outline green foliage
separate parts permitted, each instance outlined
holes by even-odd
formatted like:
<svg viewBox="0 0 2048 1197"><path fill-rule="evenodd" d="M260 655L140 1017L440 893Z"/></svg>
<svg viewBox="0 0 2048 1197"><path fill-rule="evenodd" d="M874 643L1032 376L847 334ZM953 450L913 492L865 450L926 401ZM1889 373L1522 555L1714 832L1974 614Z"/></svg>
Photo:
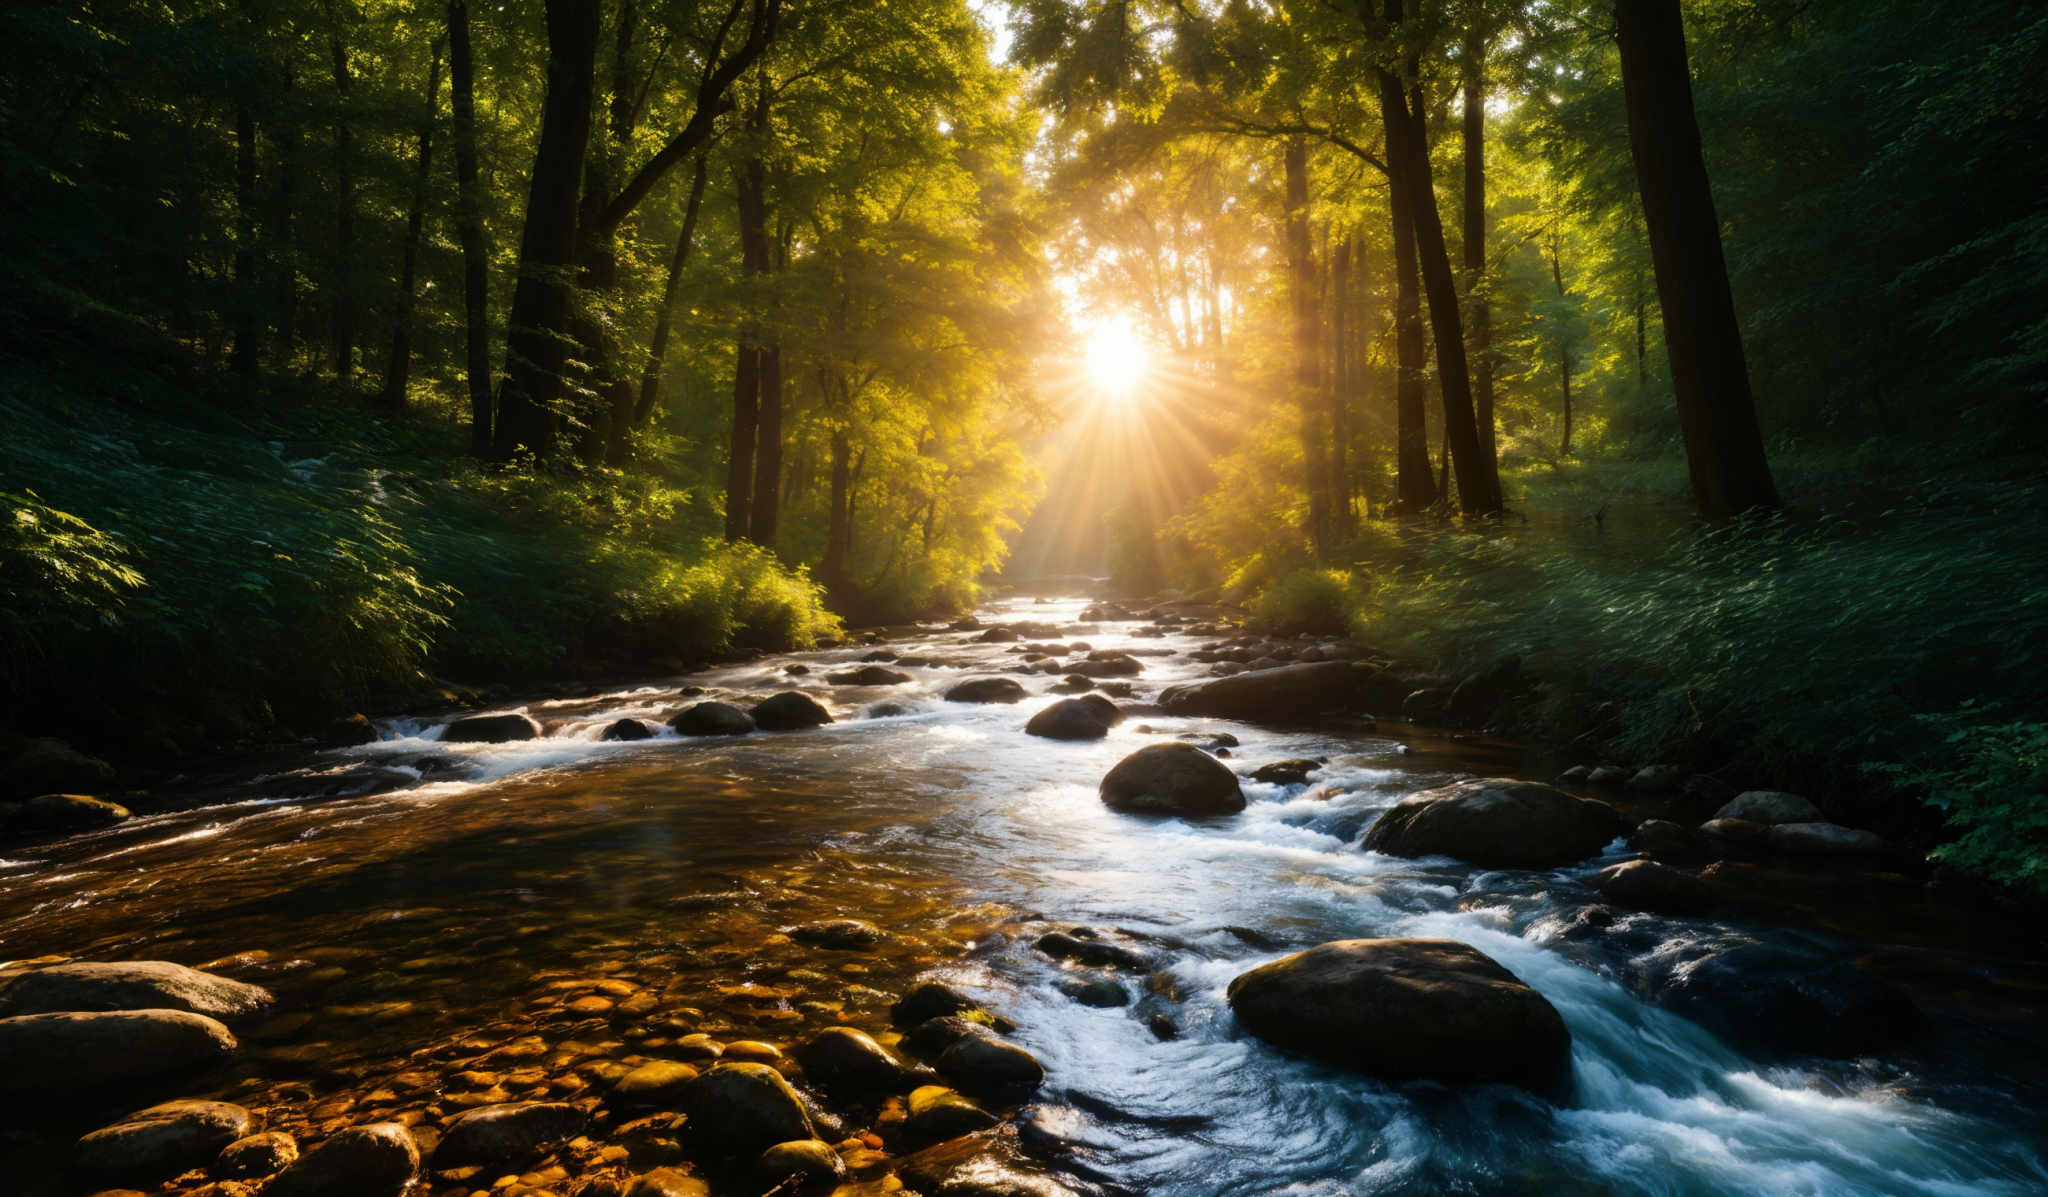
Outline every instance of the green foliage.
<svg viewBox="0 0 2048 1197"><path fill-rule="evenodd" d="M1867 768L1907 790L1924 793L1929 804L1947 813L1948 826L1959 835L1934 850L1932 858L2039 895L2048 895L2048 722L2000 719L1995 709L1969 702L1954 711L1916 716L1924 745L1911 761L1871 764Z"/></svg>
<svg viewBox="0 0 2048 1197"><path fill-rule="evenodd" d="M1361 580L1342 570L1313 568L1292 571L1260 593L1253 605L1254 614L1261 624L1280 634L1341 634L1351 630L1353 614L1362 603Z"/></svg>

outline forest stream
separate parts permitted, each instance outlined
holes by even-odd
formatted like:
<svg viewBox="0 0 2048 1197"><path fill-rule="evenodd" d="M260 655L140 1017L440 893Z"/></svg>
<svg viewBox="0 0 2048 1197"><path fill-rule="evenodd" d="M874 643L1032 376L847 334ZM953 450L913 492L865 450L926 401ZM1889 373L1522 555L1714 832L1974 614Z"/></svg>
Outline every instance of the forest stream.
<svg viewBox="0 0 2048 1197"><path fill-rule="evenodd" d="M892 1045L889 1005L920 978L937 977L979 998L1046 1067L1044 1086L1010 1116L1018 1141L1074 1190L1157 1194L1596 1193L2048 1193L2038 1061L1990 1067L1980 1026L1916 992L1932 1023L1923 1047L1871 1060L1755 1059L1688 1018L1638 998L1625 979L1642 959L1707 943L1755 941L1853 959L1902 942L1920 951L1944 933L1909 910L1857 909L1797 921L1618 913L1611 925L1587 923L1592 873L1631 855L1618 839L1602 856L1551 872L1489 871L1436 858L1402 860L1360 850L1361 831L1402 796L1462 775L1542 776L1543 764L1513 746L1359 723L1288 729L1145 713L1161 686L1205 675L1187 655L1202 638L1136 623L1081 624L1086 599L1014 599L983 609L982 619L1049 621L1068 639L1140 654L1131 715L1104 739L1079 744L1027 737L1022 725L1053 676L1020 677L1034 696L1019 705L942 702L938 692L965 676L1014 671L1017 647L933 625L886 643L897 656L939 658L894 687L830 686L823 675L874 652L871 644L765 658L655 685L528 704L544 736L506 745L440 743L445 718L381 720L377 742L314 754L222 787L218 802L10 853L0 864L0 958L169 959L267 986L279 1005L241 1035L237 1061L167 1095L233 1100L311 1145L337 1127L396 1118L429 1133L441 1117L485 1102L580 1094L691 1035L793 1046L824 1026L853 1025ZM1551 1001L1571 1031L1571 1081L1555 1102L1504 1086L1391 1085L1286 1055L1241 1031L1223 997L1247 968L1326 940L1385 935L1445 937L1477 946ZM1228 763L1241 771L1280 758L1325 758L1308 785L1245 783L1242 815L1191 821L1117 814L1096 798L1099 778L1136 747L1186 733L1235 735ZM743 704L794 686L826 703L838 721L812 730L693 741L666 728L686 685ZM14 1129L0 1143L0 1188L29 1197L60 1192L74 1126ZM1091 970L1034 949L1040 934L1078 927L1143 956L1146 969ZM818 945L790 931L846 917L873 922L886 938L858 949ZM600 731L623 716L662 725L650 740L607 743ZM521 1182L564 1190L590 1156ZM450 1194L491 1187L488 1177L426 1189ZM1963 952L1954 974L1998 965Z"/></svg>

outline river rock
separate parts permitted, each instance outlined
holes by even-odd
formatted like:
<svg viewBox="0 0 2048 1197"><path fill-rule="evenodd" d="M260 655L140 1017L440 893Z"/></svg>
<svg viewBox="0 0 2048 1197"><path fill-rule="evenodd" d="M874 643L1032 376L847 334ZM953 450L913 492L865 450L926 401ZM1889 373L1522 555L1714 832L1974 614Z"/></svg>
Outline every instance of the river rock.
<svg viewBox="0 0 2048 1197"><path fill-rule="evenodd" d="M890 686L904 684L914 681L912 675L877 665L869 665L857 669L837 672L827 675L826 682L836 685L857 686Z"/></svg>
<svg viewBox="0 0 2048 1197"><path fill-rule="evenodd" d="M1325 713L1364 705L1376 709L1393 709L1413 686L1375 667L1340 661L1298 664L1238 673L1228 677L1168 687L1160 696L1160 704L1168 714L1242 719L1259 722Z"/></svg>
<svg viewBox="0 0 2048 1197"><path fill-rule="evenodd" d="M1750 820L1731 818L1716 818L1701 825L1698 830L1709 848L1722 852L1752 852L1761 849L1773 825Z"/></svg>
<svg viewBox="0 0 2048 1197"><path fill-rule="evenodd" d="M1028 692L1018 683L1012 679L1000 677L981 677L962 681L944 691L943 696L947 701L978 704L997 703L1014 703L1027 697Z"/></svg>
<svg viewBox="0 0 2048 1197"><path fill-rule="evenodd" d="M1826 822L1792 822L1771 826L1764 836L1764 844L1774 852L1797 855L1867 856L1884 854L1890 847L1883 838L1871 832Z"/></svg>
<svg viewBox="0 0 2048 1197"><path fill-rule="evenodd" d="M927 981L921 983L898 999L892 1006L890 1011L892 1023L899 1028L910 1028L931 1019L960 1014L978 1009L978 1003L964 992L941 982Z"/></svg>
<svg viewBox="0 0 2048 1197"><path fill-rule="evenodd" d="M1044 1069L1036 1057L1024 1049L999 1039L991 1031L961 1036L938 1055L935 1066L941 1075L961 1092L983 1099L1018 1100L1032 1092L1044 1081Z"/></svg>
<svg viewBox="0 0 2048 1197"><path fill-rule="evenodd" d="M1552 868L1594 855L1625 829L1622 819L1605 803L1577 797L1543 784L1503 779L1480 779L1456 783L1411 795L1381 815L1369 828L1361 844L1364 848L1404 857L1443 855L1491 868Z"/></svg>
<svg viewBox="0 0 2048 1197"><path fill-rule="evenodd" d="M1136 676L1143 671L1143 663L1129 653L1096 650L1088 655L1087 659L1070 663L1067 667L1068 673L1093 679Z"/></svg>
<svg viewBox="0 0 2048 1197"><path fill-rule="evenodd" d="M793 939L810 946L841 950L863 950L875 947L888 939L888 933L872 922L851 918L843 918L806 923L791 929L790 934Z"/></svg>
<svg viewBox="0 0 2048 1197"><path fill-rule="evenodd" d="M30 742L15 755L0 774L0 794L21 797L52 792L76 791L99 792L112 788L116 779L115 770L106 762L79 752L60 740L38 739Z"/></svg>
<svg viewBox="0 0 2048 1197"><path fill-rule="evenodd" d="M961 1038L971 1035L990 1034L991 1030L987 1024L965 1015L948 1015L925 1020L912 1027L900 1042L903 1050L921 1059L934 1060Z"/></svg>
<svg viewBox="0 0 2048 1197"><path fill-rule="evenodd" d="M1609 765L1601 765L1591 769L1586 776L1586 783L1596 786L1623 786L1634 775L1632 771L1619 766Z"/></svg>
<svg viewBox="0 0 2048 1197"><path fill-rule="evenodd" d="M637 1177L624 1189L623 1197L711 1197L712 1190L707 1182L700 1178L669 1167L659 1167Z"/></svg>
<svg viewBox="0 0 2048 1197"><path fill-rule="evenodd" d="M1095 1008L1115 1008L1129 1005L1131 1000L1128 990L1118 981L1110 977L1078 977L1061 982L1059 988L1061 992L1079 1004Z"/></svg>
<svg viewBox="0 0 2048 1197"><path fill-rule="evenodd" d="M652 738L655 734L655 729L644 721L636 718L621 718L608 725L601 734L600 739L607 742L638 741Z"/></svg>
<svg viewBox="0 0 2048 1197"><path fill-rule="evenodd" d="M1254 1035L1301 1055L1391 1080L1428 1079L1459 1082L1504 1082L1542 1091L1551 1088L1568 1072L1571 1037L1560 1015L1548 1001L1491 958L1465 944L1443 939L1359 939L1327 943L1256 968L1231 981L1227 998L1240 1023Z"/></svg>
<svg viewBox="0 0 2048 1197"><path fill-rule="evenodd" d="M471 716L455 720L446 726L441 737L441 742L454 743L466 742L493 743L531 740L541 736L543 730L537 720L523 712Z"/></svg>
<svg viewBox="0 0 2048 1197"><path fill-rule="evenodd" d="M1620 905L1645 910L1676 914L1695 914L1706 910L1712 903L1712 888L1695 876L1651 861L1635 860L1612 866L1595 875L1592 886L1605 898Z"/></svg>
<svg viewBox="0 0 2048 1197"><path fill-rule="evenodd" d="M977 1132L995 1126L998 1119L959 1093L942 1085L924 1085L912 1091L907 1102L908 1116L903 1127L903 1133L912 1146L922 1146Z"/></svg>
<svg viewBox="0 0 2048 1197"><path fill-rule="evenodd" d="M131 817L131 812L119 804L86 795L50 792L21 802L0 804L0 836L23 839L67 835L113 825Z"/></svg>
<svg viewBox="0 0 2048 1197"><path fill-rule="evenodd" d="M913 1191L943 1197L1076 1197L1075 1190L1046 1172L1044 1167L1019 1150L1015 1135L1001 1130L990 1130L945 1141L896 1161L902 1181Z"/></svg>
<svg viewBox="0 0 2048 1197"><path fill-rule="evenodd" d="M180 1010L222 1019L258 1014L272 1006L275 997L265 988L162 961L132 961L128 962L70 962L0 971L0 1017L48 1013L126 1010Z"/></svg>
<svg viewBox="0 0 2048 1197"><path fill-rule="evenodd" d="M299 1158L298 1144L290 1134L272 1131L246 1136L227 1145L220 1153L213 1166L213 1175L225 1179L252 1179L272 1176Z"/></svg>
<svg viewBox="0 0 2048 1197"><path fill-rule="evenodd" d="M702 1075L685 1094L684 1111L695 1134L710 1149L724 1155L749 1156L780 1142L814 1138L813 1126L800 1098L778 1071L764 1063L723 1063Z"/></svg>
<svg viewBox="0 0 2048 1197"><path fill-rule="evenodd" d="M817 702L801 692L785 691L772 696L756 705L751 712L754 723L762 729L779 731L807 729L833 722L832 716Z"/></svg>
<svg viewBox="0 0 2048 1197"><path fill-rule="evenodd" d="M738 707L724 702L706 701L697 703L677 714L671 721L671 727L681 735L697 737L746 735L757 729L754 717Z"/></svg>
<svg viewBox="0 0 2048 1197"><path fill-rule="evenodd" d="M359 712L353 714L337 717L325 725L317 739L322 748L352 747L374 742L378 739L377 731L367 716Z"/></svg>
<svg viewBox="0 0 2048 1197"><path fill-rule="evenodd" d="M1825 817L1811 801L1797 794L1775 791L1748 791L1739 794L1716 811L1713 818L1717 820L1739 820L1770 825L1790 823L1810 823L1822 821Z"/></svg>
<svg viewBox="0 0 2048 1197"><path fill-rule="evenodd" d="M1321 761L1304 758L1296 758L1267 763L1254 770L1249 776L1251 781L1287 786L1306 784L1309 775L1321 768Z"/></svg>
<svg viewBox="0 0 2048 1197"><path fill-rule="evenodd" d="M1125 719L1124 713L1104 692L1096 694L1084 694L1077 700L1093 709L1105 724L1111 727L1119 726ZM1128 694L1128 686L1122 687Z"/></svg>
<svg viewBox="0 0 2048 1197"><path fill-rule="evenodd" d="M1663 764L1652 764L1640 768L1632 774L1626 783L1627 788L1645 793L1670 793L1679 790L1688 775L1686 770L1673 765Z"/></svg>
<svg viewBox="0 0 2048 1197"><path fill-rule="evenodd" d="M352 1127L339 1131L273 1178L263 1190L263 1197L402 1197L411 1187L420 1165L419 1150L409 1131L401 1124L385 1122Z"/></svg>
<svg viewBox="0 0 2048 1197"><path fill-rule="evenodd" d="M248 1133L253 1119L244 1107L223 1102L182 1100L152 1106L80 1137L74 1151L74 1165L79 1174L98 1183L152 1186L215 1160L225 1147Z"/></svg>
<svg viewBox="0 0 2048 1197"><path fill-rule="evenodd" d="M1095 706L1081 699L1063 699L1039 711L1027 722L1025 730L1029 735L1060 740L1091 740L1106 737L1110 726Z"/></svg>
<svg viewBox="0 0 2048 1197"><path fill-rule="evenodd" d="M846 1175L845 1165L830 1145L814 1138L776 1144L763 1151L754 1165L755 1181L774 1194L820 1193L832 1190Z"/></svg>
<svg viewBox="0 0 2048 1197"><path fill-rule="evenodd" d="M196 1074L225 1061L234 1054L238 1043L227 1027L212 1018L180 1010L151 1009L127 1011L40 1014L0 1019L0 1094L33 1094L44 1098L97 1091L172 1074Z"/></svg>
<svg viewBox="0 0 2048 1197"><path fill-rule="evenodd" d="M979 643L1014 643L1023 640L1023 635L1013 628L1001 626L987 628L974 638Z"/></svg>
<svg viewBox="0 0 2048 1197"><path fill-rule="evenodd" d="M688 1088L700 1075L699 1069L690 1064L671 1060L652 1060L635 1067L615 1082L607 1098L607 1104L615 1109L673 1108L679 1102Z"/></svg>
<svg viewBox="0 0 2048 1197"><path fill-rule="evenodd" d="M431 1161L436 1170L474 1165L509 1166L524 1164L581 1133L587 1121L583 1110L564 1102L521 1102L482 1106L460 1114L447 1124Z"/></svg>
<svg viewBox="0 0 2048 1197"><path fill-rule="evenodd" d="M1231 814L1242 811L1246 804L1236 775L1212 756L1186 743L1152 744L1125 757L1104 776L1099 790L1102 801L1115 810L1137 813L1194 816Z"/></svg>
<svg viewBox="0 0 2048 1197"><path fill-rule="evenodd" d="M836 1100L849 1101L900 1091L905 1075L904 1067L869 1035L854 1028L841 1026L824 1029L796 1050L795 1055L807 1078Z"/></svg>
<svg viewBox="0 0 2048 1197"><path fill-rule="evenodd" d="M1914 1037L1925 1023L1919 1011L1904 993L1849 961L1828 953L1752 942L1702 944L1676 939L1633 963L1630 975L1636 989L1653 1002L1702 1024L1742 1050L1767 1057L1817 1056L1847 1058L1887 1049Z"/></svg>
<svg viewBox="0 0 2048 1197"><path fill-rule="evenodd" d="M1629 846L1656 859L1682 859L1696 854L1698 847L1691 832L1682 825L1668 820L1650 819L1641 822L1629 835Z"/></svg>
<svg viewBox="0 0 2048 1197"><path fill-rule="evenodd" d="M1140 972L1150 967L1150 960L1142 953L1096 937L1092 934L1076 935L1060 932L1050 932L1040 937L1034 945L1038 950L1056 959L1070 960L1089 965L1123 968Z"/></svg>

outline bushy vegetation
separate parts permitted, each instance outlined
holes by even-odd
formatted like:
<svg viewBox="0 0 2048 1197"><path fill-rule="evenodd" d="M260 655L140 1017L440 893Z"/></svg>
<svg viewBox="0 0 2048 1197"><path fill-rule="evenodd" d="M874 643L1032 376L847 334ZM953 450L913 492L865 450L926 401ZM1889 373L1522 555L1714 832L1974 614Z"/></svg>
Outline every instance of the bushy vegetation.
<svg viewBox="0 0 2048 1197"><path fill-rule="evenodd" d="M461 453L460 429L425 418L397 425L317 394L271 395L268 407L238 418L172 393L173 383L143 370L71 368L65 379L10 362L0 413L15 433L0 446L5 511L0 530L0 598L8 614L1 702L21 730L54 732L82 742L168 751L266 729L274 721L303 729L338 711L419 700L439 671L467 681L523 681L578 672L670 670L735 650L810 646L839 627L808 576L752 544L726 544L716 536L717 508L702 495L650 474L538 475L479 467ZM80 373L103 388L95 403L74 393Z"/></svg>
<svg viewBox="0 0 2048 1197"><path fill-rule="evenodd" d="M1917 716L1921 742L1910 763L1879 763L1871 771L1909 790L1926 793L1929 804L1946 813L1949 827L1960 834L1934 851L1933 857L1971 872L1997 877L2042 896L2048 896L2048 722L2000 719L1998 710L1967 702L1952 712Z"/></svg>

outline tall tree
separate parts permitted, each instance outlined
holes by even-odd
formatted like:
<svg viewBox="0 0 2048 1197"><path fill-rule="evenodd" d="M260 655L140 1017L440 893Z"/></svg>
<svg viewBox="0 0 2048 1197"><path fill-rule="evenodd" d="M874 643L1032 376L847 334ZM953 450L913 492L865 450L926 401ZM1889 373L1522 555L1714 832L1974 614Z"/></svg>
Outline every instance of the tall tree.
<svg viewBox="0 0 2048 1197"><path fill-rule="evenodd" d="M479 181L472 49L466 0L449 0L446 15L450 59L451 95L457 191L457 227L462 259L466 378L470 402L471 452L480 457L488 455L492 445L492 375L488 318L489 263L483 215L485 198Z"/></svg>
<svg viewBox="0 0 2048 1197"><path fill-rule="evenodd" d="M336 21L329 40L335 91L341 103L342 117L335 122L336 184L336 278L331 304L333 367L337 378L345 388L353 384L355 363L358 313L356 240L355 143L352 115L346 112L351 91L352 73L349 53L340 24Z"/></svg>
<svg viewBox="0 0 2048 1197"><path fill-rule="evenodd" d="M1312 251L1309 209L1308 143L1300 137L1287 140L1283 153L1285 198L1284 237L1293 324L1294 396L1298 411L1308 505L1307 534L1318 556L1326 556L1331 546L1328 461L1328 432L1321 418L1322 398L1320 284Z"/></svg>
<svg viewBox="0 0 2048 1197"><path fill-rule="evenodd" d="M590 130L600 0L547 0L548 80L542 106L540 135L529 183L518 276L512 300L507 337L505 380L499 392L494 433L494 456L507 461L523 451L545 459L553 449L557 418L552 406L561 389L561 375L566 358L581 179Z"/></svg>
<svg viewBox="0 0 2048 1197"><path fill-rule="evenodd" d="M1779 503L1765 454L1694 108L1689 62L1678 0L1616 0L1614 9L1631 146L1655 268L1673 384L1695 502L1702 517L1716 521Z"/></svg>
<svg viewBox="0 0 2048 1197"><path fill-rule="evenodd" d="M765 345L760 321L750 313L737 335L731 431L729 445L725 535L728 540L746 539L753 533L752 508L756 492L755 477ZM746 146L743 158L733 167L743 277L753 283L769 272L770 246L767 231L766 170L763 145L768 133L771 93L764 77L746 118Z"/></svg>
<svg viewBox="0 0 2048 1197"><path fill-rule="evenodd" d="M697 158L686 200L682 222L670 260L652 334L633 419L635 425L646 425L658 405L662 375L680 282L691 254L707 179L707 162L701 153Z"/></svg>
<svg viewBox="0 0 2048 1197"><path fill-rule="evenodd" d="M1409 190L1393 181L1405 167L1405 159L1390 153L1387 162L1389 182L1389 210L1396 281L1394 312L1396 351L1396 500L1410 514L1430 508L1440 497L1429 460L1424 379L1426 340L1421 311L1420 280Z"/></svg>
<svg viewBox="0 0 2048 1197"><path fill-rule="evenodd" d="M1486 291L1487 247L1485 141L1485 83L1488 34L1485 5L1479 0L1467 0L1461 52L1463 205L1462 250L1474 405L1482 451L1488 459L1497 461L1491 306Z"/></svg>
<svg viewBox="0 0 2048 1197"><path fill-rule="evenodd" d="M416 274L424 229L431 174L433 130L438 112L438 101L443 41L437 37L430 43L425 108L418 133L414 187L408 212L392 326L392 339L380 404L389 412L404 407L411 363Z"/></svg>

